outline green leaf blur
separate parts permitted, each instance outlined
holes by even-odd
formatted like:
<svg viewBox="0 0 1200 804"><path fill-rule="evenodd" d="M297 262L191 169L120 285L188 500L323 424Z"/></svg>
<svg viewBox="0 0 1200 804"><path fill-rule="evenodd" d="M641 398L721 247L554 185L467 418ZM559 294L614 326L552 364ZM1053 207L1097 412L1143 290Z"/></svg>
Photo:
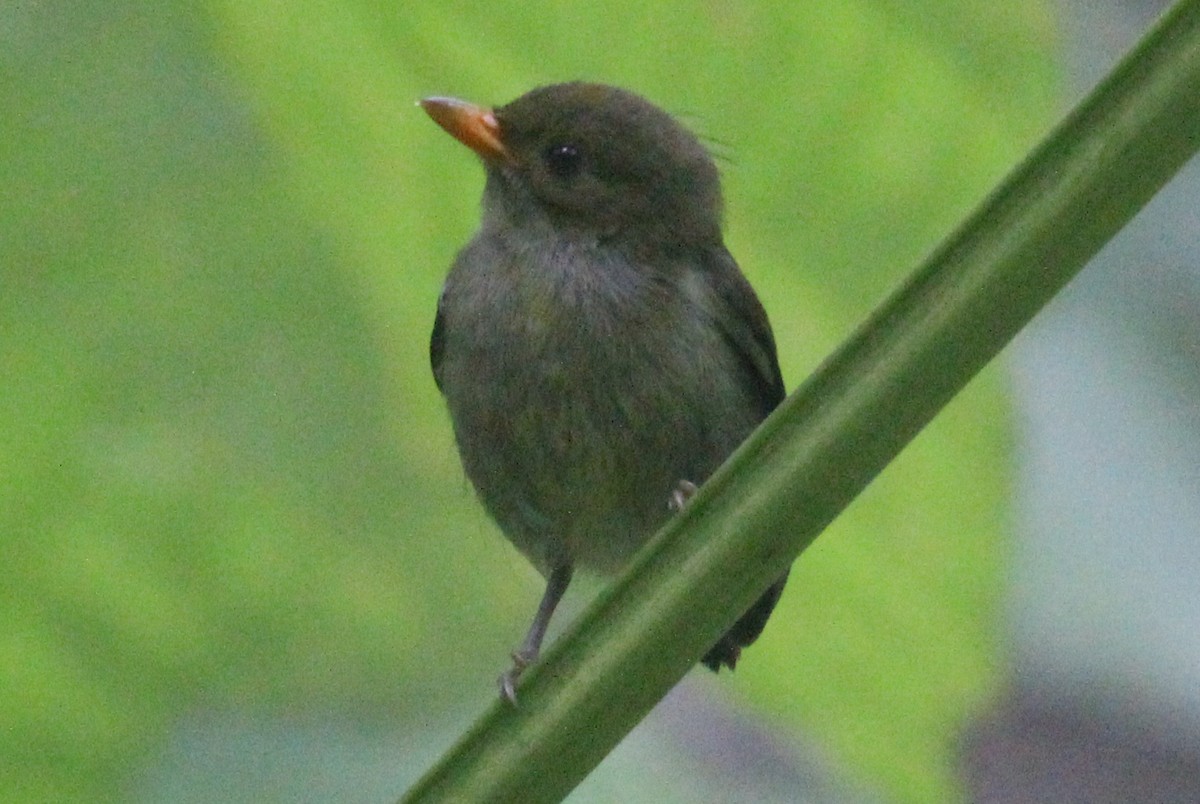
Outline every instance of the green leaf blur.
<svg viewBox="0 0 1200 804"><path fill-rule="evenodd" d="M1051 22L1041 2L707 3L526 4L210 3L195 7L15 4L0 12L5 119L0 146L0 482L0 607L0 788L21 800L101 799L122 793L177 720L198 709L337 712L385 722L439 711L464 698L482 703L540 594L540 581L482 516L463 477L427 362L427 340L442 274L475 225L481 173L471 156L411 104L428 93L502 103L538 84L581 77L629 86L683 117L712 144L724 172L729 244L772 315L788 386L793 386L1040 134L1055 104ZM931 800L951 794L957 729L985 702L1004 672L996 606L1003 581L1008 441L1001 378L990 371L940 417L799 562L777 616L725 687L782 728L811 731L849 773L901 800Z"/></svg>

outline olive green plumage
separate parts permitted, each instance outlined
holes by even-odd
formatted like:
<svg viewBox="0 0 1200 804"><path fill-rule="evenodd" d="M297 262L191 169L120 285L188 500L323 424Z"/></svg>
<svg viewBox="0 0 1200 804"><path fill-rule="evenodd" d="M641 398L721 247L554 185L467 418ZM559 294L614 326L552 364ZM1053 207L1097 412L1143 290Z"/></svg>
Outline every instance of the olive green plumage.
<svg viewBox="0 0 1200 804"><path fill-rule="evenodd" d="M434 375L448 405L465 471L483 503L508 538L551 582L536 622L503 683L509 696L519 669L536 655L546 622L574 567L612 573L667 519L676 490L704 480L785 396L771 331L762 307L721 240L721 191L716 167L701 143L672 117L635 94L599 84L569 83L539 88L492 112L438 98L424 102L432 116L483 156L486 173L481 228L453 263L442 294L430 349ZM734 665L741 647L756 638L782 590L785 575L703 659L711 669Z"/></svg>

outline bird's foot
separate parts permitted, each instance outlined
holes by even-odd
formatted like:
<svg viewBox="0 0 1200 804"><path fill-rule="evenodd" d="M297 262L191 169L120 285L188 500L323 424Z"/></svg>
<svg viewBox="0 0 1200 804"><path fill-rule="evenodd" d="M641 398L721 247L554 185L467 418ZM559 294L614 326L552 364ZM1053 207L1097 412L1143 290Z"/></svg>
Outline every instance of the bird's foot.
<svg viewBox="0 0 1200 804"><path fill-rule="evenodd" d="M512 654L513 666L499 677L498 681L501 697L516 706L516 682L525 669L539 657L542 643L550 620L556 607L568 587L573 572L571 564L563 564L554 568L549 576L546 588L532 623L520 647Z"/></svg>
<svg viewBox="0 0 1200 804"><path fill-rule="evenodd" d="M536 652L530 653L523 651L516 651L511 654L513 666L499 676L498 681L501 697L515 707L517 703L515 686L518 679L524 671L538 657Z"/></svg>
<svg viewBox="0 0 1200 804"><path fill-rule="evenodd" d="M688 501L694 496L698 489L696 484L687 480L680 480L669 496L668 507L675 512L681 511Z"/></svg>

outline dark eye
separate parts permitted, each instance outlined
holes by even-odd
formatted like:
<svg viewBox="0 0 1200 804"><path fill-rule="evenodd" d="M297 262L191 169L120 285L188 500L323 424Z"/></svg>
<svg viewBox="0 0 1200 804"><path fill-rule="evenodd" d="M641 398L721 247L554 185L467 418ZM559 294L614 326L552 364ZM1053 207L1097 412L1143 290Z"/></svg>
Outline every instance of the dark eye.
<svg viewBox="0 0 1200 804"><path fill-rule="evenodd" d="M578 173L582 163L582 157L577 147L569 144L559 144L550 147L546 152L545 159L550 171L556 176L563 179L571 178Z"/></svg>

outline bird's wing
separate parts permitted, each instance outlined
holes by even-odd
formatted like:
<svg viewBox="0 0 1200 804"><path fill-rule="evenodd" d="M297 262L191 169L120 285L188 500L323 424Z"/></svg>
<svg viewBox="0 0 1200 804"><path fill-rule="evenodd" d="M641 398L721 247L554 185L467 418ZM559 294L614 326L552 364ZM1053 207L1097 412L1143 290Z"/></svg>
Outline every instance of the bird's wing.
<svg viewBox="0 0 1200 804"><path fill-rule="evenodd" d="M774 339L766 313L748 281L741 273L732 257L724 248L719 248L706 263L710 283L716 297L716 322L733 351L737 354L749 385L753 390L763 419L785 398L786 392L779 367ZM743 647L749 645L759 636L778 601L788 577L786 571L758 599L703 658L702 663L715 672L722 666L734 668Z"/></svg>
<svg viewBox="0 0 1200 804"><path fill-rule="evenodd" d="M706 266L719 309L715 321L728 342L740 359L750 383L755 390L763 419L785 398L786 392L779 366L775 342L766 312L748 281L740 271L731 255L723 247L713 253Z"/></svg>
<svg viewBox="0 0 1200 804"><path fill-rule="evenodd" d="M429 350L431 369L438 389L443 392L440 374L440 367L443 357L445 342L444 303L445 290L439 298L437 310L430 341Z"/></svg>

